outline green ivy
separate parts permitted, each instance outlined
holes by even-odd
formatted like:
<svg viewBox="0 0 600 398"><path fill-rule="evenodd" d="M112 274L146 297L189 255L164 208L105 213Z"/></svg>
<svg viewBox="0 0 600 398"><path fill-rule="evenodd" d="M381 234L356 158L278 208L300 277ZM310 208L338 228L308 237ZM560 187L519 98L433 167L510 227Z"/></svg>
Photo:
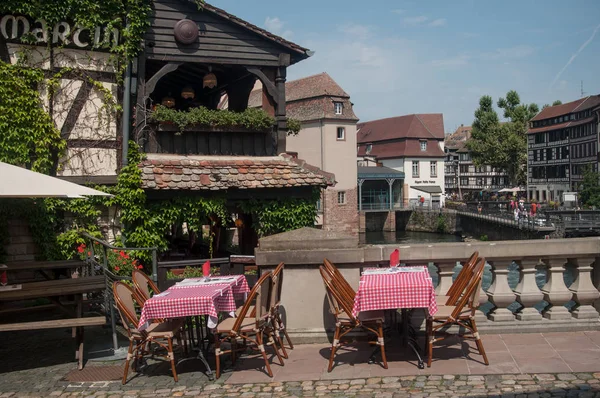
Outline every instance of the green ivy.
<svg viewBox="0 0 600 398"><path fill-rule="evenodd" d="M267 114L263 109L249 108L241 112L234 112L226 110L212 110L205 107L199 107L193 108L187 111L183 111L165 107L158 104L151 114L150 119L156 122L166 122L175 124L181 131L192 125L202 125L221 128L242 127L248 129L259 131L266 131L272 128L275 123L275 119ZM287 119L288 129L290 134L297 134L301 127L300 122L292 119Z"/></svg>

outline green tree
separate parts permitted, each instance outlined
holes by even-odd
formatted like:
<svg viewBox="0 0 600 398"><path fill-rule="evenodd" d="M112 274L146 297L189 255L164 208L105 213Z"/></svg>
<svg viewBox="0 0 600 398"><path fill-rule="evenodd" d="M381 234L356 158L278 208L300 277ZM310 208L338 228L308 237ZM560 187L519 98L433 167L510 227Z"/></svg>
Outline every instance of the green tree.
<svg viewBox="0 0 600 398"><path fill-rule="evenodd" d="M600 208L600 173L593 171L592 167L587 167L584 172L583 179L582 187L579 193L579 198L581 203L586 206Z"/></svg>
<svg viewBox="0 0 600 398"><path fill-rule="evenodd" d="M556 100L551 104L553 105L545 104L542 109L544 109L548 107L553 106L562 105L562 101L560 100Z"/></svg>
<svg viewBox="0 0 600 398"><path fill-rule="evenodd" d="M516 186L525 183L525 176L527 153L527 132L529 120L539 112L539 107L535 104L522 104L517 91L512 90L507 93L506 97L498 100L497 105L503 112L503 117L508 121L501 123L498 114L493 106L493 99L489 96L480 97L479 107L475 112L475 117L472 130L472 138L467 144L476 165L490 165L496 168L506 170L511 184Z"/></svg>

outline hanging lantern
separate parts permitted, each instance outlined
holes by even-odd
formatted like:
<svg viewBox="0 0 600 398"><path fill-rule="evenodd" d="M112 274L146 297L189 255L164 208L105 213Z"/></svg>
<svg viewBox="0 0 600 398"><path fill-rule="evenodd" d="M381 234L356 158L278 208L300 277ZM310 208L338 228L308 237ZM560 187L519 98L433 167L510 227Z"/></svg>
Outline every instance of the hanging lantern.
<svg viewBox="0 0 600 398"><path fill-rule="evenodd" d="M181 93L181 97L185 99L194 99L195 97L195 93L194 89L190 86L185 86L187 87L184 87Z"/></svg>
<svg viewBox="0 0 600 398"><path fill-rule="evenodd" d="M206 74L203 79L203 88L209 88L211 89L217 86L217 78L215 74L211 72L207 74Z"/></svg>
<svg viewBox="0 0 600 398"><path fill-rule="evenodd" d="M173 108L175 105L175 100L171 95L171 93L169 93L169 95L163 98L160 104L168 108Z"/></svg>
<svg viewBox="0 0 600 398"><path fill-rule="evenodd" d="M238 228L242 228L244 224L243 220L241 218L237 218L235 221L235 226Z"/></svg>

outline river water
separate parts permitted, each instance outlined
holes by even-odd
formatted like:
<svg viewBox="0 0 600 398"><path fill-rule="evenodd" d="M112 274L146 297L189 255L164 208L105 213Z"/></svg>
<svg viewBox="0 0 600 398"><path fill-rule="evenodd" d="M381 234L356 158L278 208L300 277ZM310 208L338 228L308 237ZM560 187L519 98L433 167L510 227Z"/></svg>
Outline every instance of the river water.
<svg viewBox="0 0 600 398"><path fill-rule="evenodd" d="M388 232L377 231L360 234L360 242L363 244L381 244L392 245L396 244L400 245L424 243L461 242L461 237L457 235L441 234L436 233L404 231ZM509 286L513 289L516 287L520 279L519 268L517 264L513 262L509 268L508 281ZM490 265L486 263L482 284L484 290L487 290L491 284L493 279ZM543 267L536 272L536 281L539 288L542 288L546 282L546 271ZM574 280L574 273L572 268L568 268L564 274L564 280L567 287L571 285ZM433 264L429 264L429 270L435 287L438 282L437 270ZM479 308L486 313L493 307L491 303L486 303ZM534 307L541 311L549 304L546 301L542 301ZM454 270L454 277L456 277L462 266L458 263ZM508 308L514 311L521 306L515 302ZM572 301L565 305L569 308L572 307L575 303ZM400 252L400 257L402 261L402 252Z"/></svg>

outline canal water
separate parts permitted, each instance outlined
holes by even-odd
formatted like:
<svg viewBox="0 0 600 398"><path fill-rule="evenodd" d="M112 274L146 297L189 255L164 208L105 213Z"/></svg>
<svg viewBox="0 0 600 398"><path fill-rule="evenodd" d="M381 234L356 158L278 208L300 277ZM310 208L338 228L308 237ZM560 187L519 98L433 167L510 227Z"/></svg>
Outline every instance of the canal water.
<svg viewBox="0 0 600 398"><path fill-rule="evenodd" d="M436 233L404 231L388 232L378 231L360 234L360 242L363 244L381 244L392 245L396 244L400 245L424 243L460 242L462 238L458 235L440 234ZM519 268L517 264L513 262L509 268L508 281L509 286L513 289L516 287L520 279ZM492 282L492 274L490 265L486 264L482 283L484 291L488 289ZM536 281L539 288L542 288L546 282L546 271L543 267L536 272ZM564 274L564 281L567 287L573 283L575 275L572 268L569 266ZM438 280L437 271L434 265L429 263L429 270L433 280L434 286L437 286ZM480 308L485 314L494 306L490 303L486 303ZM542 301L534 307L541 311L549 304L544 301ZM460 273L461 266L458 262L454 270L454 278ZM520 304L515 302L508 308L514 311L520 308ZM565 305L569 308L576 304L572 301ZM402 251L400 257L402 261Z"/></svg>

